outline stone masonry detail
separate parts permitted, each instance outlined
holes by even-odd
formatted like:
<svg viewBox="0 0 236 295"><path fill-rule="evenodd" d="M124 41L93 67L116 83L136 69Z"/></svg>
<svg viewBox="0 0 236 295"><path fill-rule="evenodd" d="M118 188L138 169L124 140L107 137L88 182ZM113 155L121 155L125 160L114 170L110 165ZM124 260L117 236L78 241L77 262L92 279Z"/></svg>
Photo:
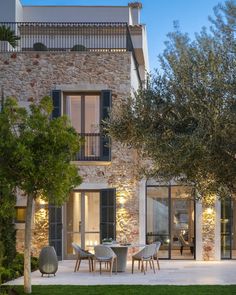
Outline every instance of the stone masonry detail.
<svg viewBox="0 0 236 295"><path fill-rule="evenodd" d="M42 52L24 52L20 53L0 53L0 87L3 86L5 97L10 96L16 97L21 103L26 104L32 101L39 101L44 95L50 95L52 89L55 89L56 85L76 85L80 83L106 85L106 88L112 90L113 106L118 106L121 100L129 96L131 92L131 53L127 52L114 53L78 52L66 52L62 53ZM102 166L79 166L79 171L85 183L107 183L109 187L116 188L118 197L122 193L125 198L125 207L121 208L117 197L117 222L116 226L117 232L117 240L123 240L126 235L127 241L138 242L139 230L138 219L139 221L138 212L139 205L138 198L138 182L135 161L136 156L134 151L128 149L115 142L112 142L112 160L110 165ZM37 255L41 247L48 243L48 238L46 234L48 230L48 224L45 218L42 219L41 208L36 206L36 210L35 219L36 223L33 232L33 254ZM22 245L23 231L19 230L17 236L21 251ZM45 207L44 218L48 215Z"/></svg>

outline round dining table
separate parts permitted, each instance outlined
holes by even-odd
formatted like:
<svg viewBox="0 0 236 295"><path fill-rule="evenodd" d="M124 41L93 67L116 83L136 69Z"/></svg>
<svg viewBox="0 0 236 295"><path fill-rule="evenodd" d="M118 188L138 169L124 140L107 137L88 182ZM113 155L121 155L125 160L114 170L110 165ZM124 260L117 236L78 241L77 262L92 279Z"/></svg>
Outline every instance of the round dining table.
<svg viewBox="0 0 236 295"><path fill-rule="evenodd" d="M127 263L128 251L129 245L115 245L116 244L108 246L113 250L117 257L117 271L120 272L125 272ZM113 265L113 271L115 271L115 265Z"/></svg>
<svg viewBox="0 0 236 295"><path fill-rule="evenodd" d="M126 270L128 254L128 249L130 248L143 247L146 245L140 244L112 244L110 245L106 245L108 246L112 249L117 256L117 270L119 272L125 272ZM115 271L116 270L116 266L114 264L113 266L113 271Z"/></svg>

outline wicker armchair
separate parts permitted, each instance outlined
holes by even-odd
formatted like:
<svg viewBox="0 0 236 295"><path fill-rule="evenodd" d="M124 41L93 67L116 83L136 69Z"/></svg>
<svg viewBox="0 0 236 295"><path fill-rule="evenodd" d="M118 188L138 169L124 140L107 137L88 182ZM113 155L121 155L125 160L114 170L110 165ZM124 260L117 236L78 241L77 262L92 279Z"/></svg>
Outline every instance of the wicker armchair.
<svg viewBox="0 0 236 295"><path fill-rule="evenodd" d="M145 260L146 262L146 269L147 267L147 262L149 262L151 269L152 267L155 274L154 257L154 256L156 252L157 245L155 244L149 244L151 245L147 245L141 250L132 256L132 273L133 275L134 265L134 261L139 261L139 267L141 262L141 271L143 271L145 275L146 274L144 264Z"/></svg>
<svg viewBox="0 0 236 295"><path fill-rule="evenodd" d="M104 261L106 267L107 263L110 267L110 275L112 274L113 266L114 262L115 263L116 273L117 275L117 257L113 250L109 247L104 245L98 245L93 249L95 250L94 263L94 271L96 271L96 262L99 262L100 266L100 273L101 275L102 264Z"/></svg>
<svg viewBox="0 0 236 295"><path fill-rule="evenodd" d="M89 264L89 270L90 272L93 271L93 259L94 255L91 253L82 249L82 248L75 243L73 241L72 246L77 254L77 258L74 270L74 272L79 271L80 266L81 262L81 260L88 260Z"/></svg>

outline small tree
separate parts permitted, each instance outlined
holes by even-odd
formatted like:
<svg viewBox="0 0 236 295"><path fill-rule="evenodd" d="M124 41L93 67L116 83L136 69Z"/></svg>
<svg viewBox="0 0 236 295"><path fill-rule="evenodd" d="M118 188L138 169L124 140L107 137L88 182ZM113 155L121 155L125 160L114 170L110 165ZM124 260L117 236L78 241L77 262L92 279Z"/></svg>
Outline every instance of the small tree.
<svg viewBox="0 0 236 295"><path fill-rule="evenodd" d="M18 106L16 101L12 99L7 99L0 114L0 132L1 136L0 149L0 173L1 179L7 180L12 186L21 190L26 195L27 199L25 230L24 271L24 288L26 293L31 293L31 271L30 267L31 243L32 207L34 201L39 197L57 205L63 204L66 200L71 190L77 185L81 183L81 178L78 174L78 169L70 163L73 156L77 153L80 148L80 140L76 132L70 125L66 117L64 116L54 119L50 118L52 110L52 103L50 97L45 97L37 104L31 104L29 112Z"/></svg>
<svg viewBox="0 0 236 295"><path fill-rule="evenodd" d="M113 114L108 123L108 128L111 135L118 140L142 151L144 155L152 160L152 165L147 168L145 172L159 179L167 180L174 178L195 186L202 197L209 195L217 195L223 197L231 195L236 191L236 90L236 6L234 1L226 1L225 5L215 8L215 18L211 20L213 24L209 33L204 29L197 35L195 40L191 41L186 34L182 34L177 27L175 33L170 33L164 54L160 57L162 69L161 73L157 72L155 76L150 79L146 89L139 90L134 97L126 100Z"/></svg>

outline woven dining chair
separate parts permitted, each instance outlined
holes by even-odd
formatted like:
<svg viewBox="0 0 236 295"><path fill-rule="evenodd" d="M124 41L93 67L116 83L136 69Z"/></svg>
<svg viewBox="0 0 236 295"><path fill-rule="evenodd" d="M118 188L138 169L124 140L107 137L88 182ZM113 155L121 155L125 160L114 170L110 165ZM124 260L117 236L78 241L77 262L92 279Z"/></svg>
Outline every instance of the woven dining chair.
<svg viewBox="0 0 236 295"><path fill-rule="evenodd" d="M160 266L159 261L158 254L161 244L160 240L159 242L158 240L156 243L155 241L156 247L156 251L153 257L153 259L157 261L157 266L158 270L160 270Z"/></svg>
<svg viewBox="0 0 236 295"><path fill-rule="evenodd" d="M154 273L155 273L154 258L153 258L155 254L157 245L155 244L149 244L151 245L147 245L141 250L132 256L132 273L133 275L134 266L134 262L137 261L139 262L139 266L141 262L141 271L143 271L145 275L146 274L144 264L144 262L148 262L150 263L150 267L153 268ZM147 269L147 265L146 263L146 267Z"/></svg>
<svg viewBox="0 0 236 295"><path fill-rule="evenodd" d="M73 242L72 245L72 246L75 251L77 255L77 258L74 270L74 272L79 271L80 265L82 260L88 260L89 264L89 272L93 271L93 259L94 255L91 253L82 249L80 246Z"/></svg>
<svg viewBox="0 0 236 295"><path fill-rule="evenodd" d="M96 263L99 262L100 266L100 275L102 271L102 264L104 261L106 267L108 264L110 267L110 275L112 274L113 266L115 262L116 275L117 273L117 257L113 250L109 247L104 245L98 245L94 247L95 254L94 257L94 273L96 270Z"/></svg>

